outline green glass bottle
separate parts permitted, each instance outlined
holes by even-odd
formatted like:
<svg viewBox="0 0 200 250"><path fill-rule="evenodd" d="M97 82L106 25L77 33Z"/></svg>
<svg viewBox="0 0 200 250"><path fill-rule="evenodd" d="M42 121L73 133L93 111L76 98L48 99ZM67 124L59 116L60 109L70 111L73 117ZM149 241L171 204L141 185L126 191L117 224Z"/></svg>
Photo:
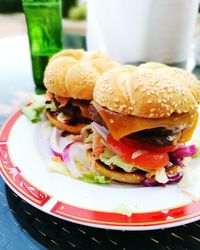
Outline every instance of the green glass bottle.
<svg viewBox="0 0 200 250"><path fill-rule="evenodd" d="M29 40L31 54L32 64L32 69L34 81L36 85L36 92L41 92L44 88L43 81L44 71L49 59L53 54L57 52L63 48L62 35L62 25L61 4L61 0L23 0L22 2L27 24Z"/></svg>

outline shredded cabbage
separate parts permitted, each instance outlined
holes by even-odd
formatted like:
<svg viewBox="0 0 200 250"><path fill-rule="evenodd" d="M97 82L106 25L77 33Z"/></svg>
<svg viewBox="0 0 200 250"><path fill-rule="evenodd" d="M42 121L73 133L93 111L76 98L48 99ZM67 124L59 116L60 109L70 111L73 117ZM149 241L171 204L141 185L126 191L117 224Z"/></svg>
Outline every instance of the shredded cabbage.
<svg viewBox="0 0 200 250"><path fill-rule="evenodd" d="M107 165L111 165L112 164L117 166L121 168L126 172L132 172L136 170L137 168L133 165L125 162L122 158L117 155L115 155L112 151L108 150L105 150L99 157L101 161Z"/></svg>
<svg viewBox="0 0 200 250"><path fill-rule="evenodd" d="M63 175L70 176L70 172L66 166L63 161L58 162L56 161L50 160L52 161L47 162L47 167L50 171L58 173Z"/></svg>
<svg viewBox="0 0 200 250"><path fill-rule="evenodd" d="M90 183L103 184L109 184L111 181L104 176L98 175L92 172L87 169L86 173L85 173L80 177L78 179L82 180L82 181ZM47 162L47 167L50 171L61 174L67 176L71 176L72 178L71 174L66 165L63 161L56 161L52 160ZM77 162L76 163L77 165Z"/></svg>

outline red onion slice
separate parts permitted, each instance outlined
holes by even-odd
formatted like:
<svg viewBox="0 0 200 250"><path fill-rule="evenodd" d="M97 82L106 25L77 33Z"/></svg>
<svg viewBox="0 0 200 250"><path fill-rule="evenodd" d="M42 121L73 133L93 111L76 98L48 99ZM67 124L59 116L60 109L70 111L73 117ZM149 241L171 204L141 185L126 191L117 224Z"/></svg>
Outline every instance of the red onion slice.
<svg viewBox="0 0 200 250"><path fill-rule="evenodd" d="M183 175L183 172L177 172L179 173L172 174L168 174L167 176L169 180L167 184L177 183L178 182L182 179Z"/></svg>
<svg viewBox="0 0 200 250"><path fill-rule="evenodd" d="M171 154L174 159L178 158L180 159L186 157L190 157L196 154L197 152L197 148L194 144L192 145L186 146L182 146L177 149L173 152Z"/></svg>
<svg viewBox="0 0 200 250"><path fill-rule="evenodd" d="M139 183L142 185L148 187L160 186L163 185L159 183L155 180L147 178L146 178Z"/></svg>
<svg viewBox="0 0 200 250"><path fill-rule="evenodd" d="M102 126L101 126L95 122L92 122L91 125L92 127L102 138L103 139L106 141L107 141L107 136L109 135L109 131L105 128Z"/></svg>
<svg viewBox="0 0 200 250"><path fill-rule="evenodd" d="M62 153L62 157L67 166L70 171L71 175L75 178L83 177L81 172L78 168L75 162L75 159L76 157L80 159L82 158L81 156L85 157L84 144L80 142L71 142L71 143L67 145L64 149Z"/></svg>
<svg viewBox="0 0 200 250"><path fill-rule="evenodd" d="M174 174L168 174L167 176L168 178L168 182L164 184L160 183L153 179L147 178L146 178L143 180L142 180L140 184L147 187L161 186L165 187L166 184L173 184L177 183L181 180L183 176L183 172L179 172Z"/></svg>
<svg viewBox="0 0 200 250"><path fill-rule="evenodd" d="M59 138L61 135L61 131L60 131L55 127L53 127L52 130L50 138L50 146L51 150L55 156L62 158L62 150L59 146L58 144Z"/></svg>

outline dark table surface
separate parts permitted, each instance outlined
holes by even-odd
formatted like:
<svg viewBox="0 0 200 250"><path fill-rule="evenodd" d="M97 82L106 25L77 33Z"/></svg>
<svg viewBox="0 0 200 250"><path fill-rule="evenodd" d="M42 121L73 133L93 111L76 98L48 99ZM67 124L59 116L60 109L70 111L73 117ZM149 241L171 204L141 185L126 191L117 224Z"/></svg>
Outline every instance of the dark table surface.
<svg viewBox="0 0 200 250"><path fill-rule="evenodd" d="M169 229L138 232L132 232L116 231L92 228L75 224L61 220L46 214L38 210L27 203L15 194L4 182L0 176L0 249L20 249L86 249L124 249L122 250L134 249L200 249L200 221L186 225ZM5 121L7 117L25 103L30 93L34 92L34 84L32 78L29 54L28 41L26 36L0 39L0 127ZM193 72L198 76L200 71L197 66Z"/></svg>

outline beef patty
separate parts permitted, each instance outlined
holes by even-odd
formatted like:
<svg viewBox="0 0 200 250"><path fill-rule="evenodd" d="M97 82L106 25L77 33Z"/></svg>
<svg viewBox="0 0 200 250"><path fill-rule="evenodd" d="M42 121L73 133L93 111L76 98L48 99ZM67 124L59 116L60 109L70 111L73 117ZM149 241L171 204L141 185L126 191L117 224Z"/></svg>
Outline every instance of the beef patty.
<svg viewBox="0 0 200 250"><path fill-rule="evenodd" d="M161 127L157 127L159 128L148 129L133 133L127 136L128 138L132 138L138 140L142 142L145 142L153 145L166 146L172 145L176 143L181 134L182 133L178 130L172 130L174 131ZM107 128L107 127L103 119L99 114L95 108L91 103L89 106L89 113L92 120L99 124L99 125L104 127Z"/></svg>
<svg viewBox="0 0 200 250"><path fill-rule="evenodd" d="M56 112L57 112L61 112L70 117L68 124L75 125L77 123L90 123L90 119L87 118L82 116L80 107L78 106L73 106L72 102L69 100L66 106L62 107L59 107L60 103L55 99L53 100L57 108ZM87 102L89 106L89 101L83 101L85 100L79 102ZM51 113L55 113L55 112L51 112Z"/></svg>

